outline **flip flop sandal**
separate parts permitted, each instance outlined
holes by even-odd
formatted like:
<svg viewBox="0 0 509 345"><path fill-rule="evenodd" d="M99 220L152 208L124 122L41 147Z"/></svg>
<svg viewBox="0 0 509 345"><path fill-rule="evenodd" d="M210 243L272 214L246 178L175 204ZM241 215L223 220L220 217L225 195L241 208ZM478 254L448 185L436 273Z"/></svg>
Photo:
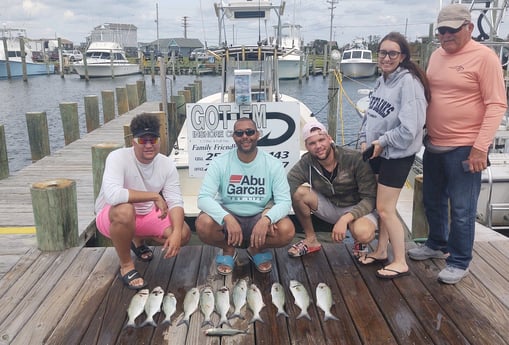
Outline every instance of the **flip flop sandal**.
<svg viewBox="0 0 509 345"><path fill-rule="evenodd" d="M148 285L146 281L144 279L144 283L141 285L135 286L137 285L133 285L129 284L134 280L137 279L142 278L138 271L134 269L122 276L120 270L119 270L118 274L121 279L126 287L129 289L134 290L139 290L146 287Z"/></svg>
<svg viewBox="0 0 509 345"><path fill-rule="evenodd" d="M367 254L363 255L364 256L359 257L357 261L362 265L366 266L376 264L385 264L388 260L387 258L383 259L378 259L374 257ZM369 260L372 260L368 262L365 261L369 259Z"/></svg>
<svg viewBox="0 0 509 345"><path fill-rule="evenodd" d="M265 252L261 252L257 254L253 255L246 250L247 254L249 258L254 264L256 269L261 273L267 273L271 272L272 268L272 261L273 257L271 252L269 251ZM264 270L260 268L261 265L270 262L271 264L270 268Z"/></svg>
<svg viewBox="0 0 509 345"><path fill-rule="evenodd" d="M134 252L138 259L144 262L148 262L152 260L153 258L153 251L147 246L143 243L138 247L137 248L133 242L131 242L131 250Z"/></svg>
<svg viewBox="0 0 509 345"><path fill-rule="evenodd" d="M381 269L383 270L395 273L396 274L388 275L382 274L377 271L376 273L375 273L378 278L383 279L393 279L404 276L410 275L410 271L402 272L391 269L384 267Z"/></svg>
<svg viewBox="0 0 509 345"><path fill-rule="evenodd" d="M236 261L237 257L237 252L235 251L233 256L229 255L222 255L222 251L220 251L216 256L215 260L217 273L218 273L225 276L231 274L233 270L235 261ZM225 266L229 268L230 269L226 272L219 270L219 266Z"/></svg>
<svg viewBox="0 0 509 345"><path fill-rule="evenodd" d="M321 245L312 247L310 247L306 244L305 244L304 240L301 240L291 246L291 248L297 251L296 253L291 253L293 252L288 251L288 255L292 257L300 257L310 253L316 252L320 250L321 250Z"/></svg>

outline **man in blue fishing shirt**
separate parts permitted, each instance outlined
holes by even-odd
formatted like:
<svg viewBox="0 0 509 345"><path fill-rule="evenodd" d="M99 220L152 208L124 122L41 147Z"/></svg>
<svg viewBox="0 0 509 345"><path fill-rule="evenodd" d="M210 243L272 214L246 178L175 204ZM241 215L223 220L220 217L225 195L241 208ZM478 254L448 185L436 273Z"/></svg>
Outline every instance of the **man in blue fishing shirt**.
<svg viewBox="0 0 509 345"><path fill-rule="evenodd" d="M205 243L222 249L216 257L217 272L223 276L232 273L236 256L236 248L245 248L258 271L268 273L272 268L272 253L265 249L283 247L290 243L295 233L295 226L288 216L291 206L290 190L284 169L280 161L264 151L257 148L257 142L260 135L253 120L246 118L239 118L234 125L233 139L238 147L215 158L207 169L198 197L198 207L202 211L196 219L196 231L200 239Z"/></svg>

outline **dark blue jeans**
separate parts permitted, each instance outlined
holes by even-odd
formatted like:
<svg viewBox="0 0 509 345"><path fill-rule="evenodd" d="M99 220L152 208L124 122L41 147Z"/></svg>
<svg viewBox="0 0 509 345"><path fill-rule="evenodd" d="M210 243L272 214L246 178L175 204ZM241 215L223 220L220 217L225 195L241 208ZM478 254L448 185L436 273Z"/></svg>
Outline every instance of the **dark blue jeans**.
<svg viewBox="0 0 509 345"><path fill-rule="evenodd" d="M426 214L430 229L426 245L430 248L451 254L447 259L447 265L466 270L471 260L474 240L477 205L481 182L481 173L464 172L461 162L467 159L472 147L459 147L451 151L444 153L432 153L425 149L423 160L423 200ZM449 204L450 206L450 223L449 220Z"/></svg>

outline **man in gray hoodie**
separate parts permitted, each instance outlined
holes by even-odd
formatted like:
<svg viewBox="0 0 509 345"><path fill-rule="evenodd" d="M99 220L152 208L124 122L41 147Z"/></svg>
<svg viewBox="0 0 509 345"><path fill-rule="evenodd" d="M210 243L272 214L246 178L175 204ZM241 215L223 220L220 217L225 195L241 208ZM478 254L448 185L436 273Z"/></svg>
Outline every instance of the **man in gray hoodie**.
<svg viewBox="0 0 509 345"><path fill-rule="evenodd" d="M364 162L360 152L336 146L321 122L313 121L307 123L303 129L303 139L308 152L304 154L288 174L293 210L305 233L305 239L296 243L289 249L288 254L292 257L298 257L322 249L317 239L311 218L311 214L333 225L332 240L339 243L344 240L348 228L356 241L363 244L368 243L374 239L377 226L377 218L373 212L375 207L377 184L373 173L368 163Z"/></svg>

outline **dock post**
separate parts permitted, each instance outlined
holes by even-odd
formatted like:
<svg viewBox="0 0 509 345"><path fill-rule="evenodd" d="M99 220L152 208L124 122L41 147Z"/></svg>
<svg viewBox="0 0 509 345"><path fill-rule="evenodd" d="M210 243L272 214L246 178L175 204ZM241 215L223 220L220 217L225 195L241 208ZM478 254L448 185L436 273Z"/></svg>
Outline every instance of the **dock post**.
<svg viewBox="0 0 509 345"><path fill-rule="evenodd" d="M139 103L140 105L146 102L147 101L146 90L145 80L143 79L144 80L139 80L136 82L138 95Z"/></svg>
<svg viewBox="0 0 509 345"><path fill-rule="evenodd" d="M186 103L185 96L183 95L178 95L176 96L171 96L171 102L175 103L176 107L177 117L179 126L180 128L183 124L186 118Z"/></svg>
<svg viewBox="0 0 509 345"><path fill-rule="evenodd" d="M39 249L43 251L59 251L67 249L78 245L78 221L77 204L76 185L75 181L68 179L56 179L52 180L33 183L31 189L32 204L36 229L36 236Z"/></svg>
<svg viewBox="0 0 509 345"><path fill-rule="evenodd" d="M135 84L127 84L126 86L129 110L132 110L136 108L139 104L139 98L137 90L137 85Z"/></svg>
<svg viewBox="0 0 509 345"><path fill-rule="evenodd" d="M84 101L85 113L86 121L87 133L89 133L96 129L100 127L99 105L98 104L98 96L94 95L84 96Z"/></svg>
<svg viewBox="0 0 509 345"><path fill-rule="evenodd" d="M412 239L416 241L423 241L427 239L429 231L429 225L426 218L423 202L423 176L424 175L420 174L415 177L414 182L413 204L412 219Z"/></svg>
<svg viewBox="0 0 509 345"><path fill-rule="evenodd" d="M202 97L203 99L203 80L199 79L200 80L195 80L194 83L196 86L197 96L196 94L197 100L200 100Z"/></svg>
<svg viewBox="0 0 509 345"><path fill-rule="evenodd" d="M104 122L105 123L109 122L115 118L115 112L114 95L114 91L110 90L103 90L102 92L101 90L102 103Z"/></svg>
<svg viewBox="0 0 509 345"><path fill-rule="evenodd" d="M25 49L25 38L21 37L19 39L20 46L20 50L22 67L22 77L24 82L26 82L28 81L27 72L26 60Z"/></svg>
<svg viewBox="0 0 509 345"><path fill-rule="evenodd" d="M92 146L91 150L92 158L93 188L94 194L94 201L99 194L102 183L105 166L106 159L110 152L122 147L122 145L115 143L101 143ZM104 236L98 231L96 231L96 235L97 245L101 247L108 247L113 245L111 239Z"/></svg>
<svg viewBox="0 0 509 345"><path fill-rule="evenodd" d="M178 134L179 134L182 126L180 124L178 119L177 108L176 103L170 102L168 105L168 145L169 147L168 156L172 151L178 138Z"/></svg>
<svg viewBox="0 0 509 345"><path fill-rule="evenodd" d="M330 73L329 78L329 85L328 98L329 102L328 117L327 122L328 120L328 132L331 137L335 142L337 139L337 119L338 99L339 85L335 73Z"/></svg>
<svg viewBox="0 0 509 345"><path fill-rule="evenodd" d="M46 112L27 112L26 115L27 127L31 152L32 161L35 162L50 154L49 136L47 118Z"/></svg>
<svg viewBox="0 0 509 345"><path fill-rule="evenodd" d="M178 91L178 95L183 95L185 99L186 104L187 103L191 103L191 92L189 90L183 89L185 90Z"/></svg>
<svg viewBox="0 0 509 345"><path fill-rule="evenodd" d="M117 107L119 116L124 114L125 113L129 111L128 100L127 91L126 87L116 87Z"/></svg>
<svg viewBox="0 0 509 345"><path fill-rule="evenodd" d="M79 123L78 108L78 104L75 102L61 102L59 105L64 134L65 145L69 144L80 138Z"/></svg>
<svg viewBox="0 0 509 345"><path fill-rule="evenodd" d="M0 179L8 178L9 174L8 155L7 156L6 140L4 127L5 126L0 124Z"/></svg>
<svg viewBox="0 0 509 345"><path fill-rule="evenodd" d="M124 124L123 128L124 132L124 143L125 147L132 147L132 141L133 137L130 128L130 124Z"/></svg>
<svg viewBox="0 0 509 345"><path fill-rule="evenodd" d="M10 65L8 53L5 54L5 58L6 74L8 79L10 79L12 78ZM2 37L3 45L4 52L8 52L7 41L7 37Z"/></svg>
<svg viewBox="0 0 509 345"><path fill-rule="evenodd" d="M190 85L184 87L184 91L188 91L190 94L190 103L195 103L197 101L196 96L196 89L194 85L190 84Z"/></svg>
<svg viewBox="0 0 509 345"><path fill-rule="evenodd" d="M168 119L166 113L163 111L155 111L151 112L148 112L158 117L160 122L160 153L167 156L170 152L168 140Z"/></svg>

